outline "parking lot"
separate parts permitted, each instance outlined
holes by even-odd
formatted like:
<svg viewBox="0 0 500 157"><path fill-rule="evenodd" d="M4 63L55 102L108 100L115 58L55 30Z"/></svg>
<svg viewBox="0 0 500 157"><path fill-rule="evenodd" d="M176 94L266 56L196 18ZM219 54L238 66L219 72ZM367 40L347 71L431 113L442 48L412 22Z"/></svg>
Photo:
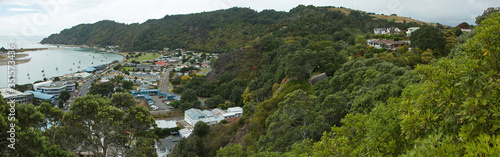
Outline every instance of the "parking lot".
<svg viewBox="0 0 500 157"><path fill-rule="evenodd" d="M154 105L158 107L158 110L170 111L170 109L173 108L165 104L169 101L164 100L166 99L164 98L159 98L159 96L157 95L153 95L155 96L151 96L152 100L156 103ZM163 101L165 102L162 102Z"/></svg>

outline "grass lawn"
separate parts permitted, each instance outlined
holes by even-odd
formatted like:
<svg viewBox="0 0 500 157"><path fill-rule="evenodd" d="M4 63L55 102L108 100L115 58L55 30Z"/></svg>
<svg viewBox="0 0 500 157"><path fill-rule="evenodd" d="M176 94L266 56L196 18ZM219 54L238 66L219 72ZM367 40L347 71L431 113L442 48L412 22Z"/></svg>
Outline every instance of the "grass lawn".
<svg viewBox="0 0 500 157"><path fill-rule="evenodd" d="M127 59L127 61L131 61L133 60L140 61L144 61L154 59L162 56L159 54L154 55L152 54L146 53L146 54L139 56L141 57L135 58L131 58Z"/></svg>
<svg viewBox="0 0 500 157"><path fill-rule="evenodd" d="M132 71L133 69L133 67L124 67L120 70L122 70L122 72L128 71Z"/></svg>

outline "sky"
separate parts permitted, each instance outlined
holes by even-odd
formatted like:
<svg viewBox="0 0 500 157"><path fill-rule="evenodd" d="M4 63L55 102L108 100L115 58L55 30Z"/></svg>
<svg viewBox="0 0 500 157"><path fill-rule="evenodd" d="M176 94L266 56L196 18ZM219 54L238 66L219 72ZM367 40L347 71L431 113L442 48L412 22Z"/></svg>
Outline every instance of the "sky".
<svg viewBox="0 0 500 157"><path fill-rule="evenodd" d="M301 4L306 5L343 7L386 15L393 14L400 16L409 17L421 21L438 23L450 26L455 26L462 22L466 22L470 24L474 24L475 18L483 13L483 11L489 7L500 7L500 0L0 0L0 36L46 36L74 26L83 23L94 23L101 20L111 20L123 23L140 23L144 22L148 19L158 19L168 15L196 13L236 7L247 7L259 11L266 9L273 9L279 11L287 11Z"/></svg>

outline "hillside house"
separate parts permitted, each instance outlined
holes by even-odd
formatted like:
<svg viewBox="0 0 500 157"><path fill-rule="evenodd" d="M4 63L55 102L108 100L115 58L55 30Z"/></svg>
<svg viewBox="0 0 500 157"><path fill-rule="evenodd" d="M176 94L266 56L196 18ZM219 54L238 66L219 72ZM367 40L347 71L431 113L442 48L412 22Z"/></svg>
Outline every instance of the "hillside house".
<svg viewBox="0 0 500 157"><path fill-rule="evenodd" d="M400 47L404 45L409 45L410 43L411 42L406 40L404 41L396 41L392 40L378 39L370 39L372 40L368 40L368 45L371 46L372 46L378 49L383 48L388 50L392 50L393 51Z"/></svg>

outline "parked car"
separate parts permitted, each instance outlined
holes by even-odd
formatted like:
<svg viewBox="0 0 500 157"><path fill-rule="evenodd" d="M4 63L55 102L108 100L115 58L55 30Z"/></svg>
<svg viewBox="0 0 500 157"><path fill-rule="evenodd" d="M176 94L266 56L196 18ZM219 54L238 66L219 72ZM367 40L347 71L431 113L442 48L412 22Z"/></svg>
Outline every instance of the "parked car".
<svg viewBox="0 0 500 157"><path fill-rule="evenodd" d="M159 98L163 98L163 96L159 96Z"/></svg>

